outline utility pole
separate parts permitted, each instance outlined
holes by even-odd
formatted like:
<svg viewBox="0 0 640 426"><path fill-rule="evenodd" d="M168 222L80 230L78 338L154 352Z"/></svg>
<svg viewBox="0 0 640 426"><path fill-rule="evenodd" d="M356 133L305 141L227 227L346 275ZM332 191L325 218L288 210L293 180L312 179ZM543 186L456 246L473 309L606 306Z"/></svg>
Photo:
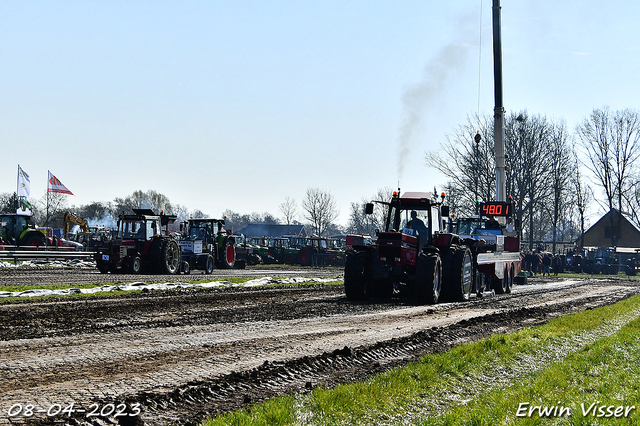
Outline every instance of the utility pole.
<svg viewBox="0 0 640 426"><path fill-rule="evenodd" d="M506 178L504 135L504 124L505 110L503 104L502 69L501 27L501 11L500 0L493 0L493 45L494 67L494 95L495 99L494 118L494 132L497 180L496 183L496 201L506 201Z"/></svg>

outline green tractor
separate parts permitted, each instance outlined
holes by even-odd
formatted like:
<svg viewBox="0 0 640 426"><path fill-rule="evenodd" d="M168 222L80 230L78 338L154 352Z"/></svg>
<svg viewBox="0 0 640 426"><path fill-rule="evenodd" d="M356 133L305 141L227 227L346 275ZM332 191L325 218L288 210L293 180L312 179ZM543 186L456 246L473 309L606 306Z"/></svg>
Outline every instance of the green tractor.
<svg viewBox="0 0 640 426"><path fill-rule="evenodd" d="M224 228L225 221L221 219L213 219L204 218L200 219L190 219L186 222L181 223L182 236L179 242L182 252L182 271L187 274L193 269L202 269L208 274L212 273L214 268L223 269L244 269L246 262L236 258L235 238Z"/></svg>
<svg viewBox="0 0 640 426"><path fill-rule="evenodd" d="M282 237L276 238L269 238L268 244L269 248L268 247L269 256L274 259L276 263L283 264L287 264L292 265L298 262L298 257L299 249L290 247L289 243L290 239L286 237Z"/></svg>
<svg viewBox="0 0 640 426"><path fill-rule="evenodd" d="M31 246L37 247L45 245L46 241L45 235L41 232L35 229L35 225L31 221L31 216L25 215L21 215L10 213L0 214L0 238L3 245L13 245L18 247Z"/></svg>

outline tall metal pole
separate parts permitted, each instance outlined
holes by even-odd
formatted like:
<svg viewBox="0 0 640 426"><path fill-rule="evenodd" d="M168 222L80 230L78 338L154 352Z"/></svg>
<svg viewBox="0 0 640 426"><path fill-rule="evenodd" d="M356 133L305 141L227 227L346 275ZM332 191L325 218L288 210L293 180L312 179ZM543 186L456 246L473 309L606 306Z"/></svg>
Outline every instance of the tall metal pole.
<svg viewBox="0 0 640 426"><path fill-rule="evenodd" d="M503 104L502 71L501 25L501 13L500 0L493 0L493 45L494 67L494 91L495 97L494 120L494 131L496 171L497 175L496 188L496 201L506 201L506 185L504 133L504 122L505 112Z"/></svg>

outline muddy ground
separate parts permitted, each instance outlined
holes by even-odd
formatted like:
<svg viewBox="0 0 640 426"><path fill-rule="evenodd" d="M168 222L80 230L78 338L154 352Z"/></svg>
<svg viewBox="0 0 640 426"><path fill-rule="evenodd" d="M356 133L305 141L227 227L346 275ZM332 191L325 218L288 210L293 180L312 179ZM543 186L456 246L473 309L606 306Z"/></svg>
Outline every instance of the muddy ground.
<svg viewBox="0 0 640 426"><path fill-rule="evenodd" d="M610 304L640 292L638 283L626 280L565 280L554 278L533 278L527 286L516 286L510 295L477 298L465 303L444 303L433 306L419 306L399 300L354 303L346 300L342 285L306 285L291 287L222 288L139 293L116 297L26 299L18 303L0 304L0 424L24 423L45 424L134 424L157 425L197 423L205 416L242 407L285 393L305 393L317 386L331 387L344 382L363 379L414 360L425 353L443 351L455 345L541 323L563 314ZM54 271L40 270L0 273L3 285L32 280L39 283L68 282L120 282L145 281L144 277L100 275L93 270ZM291 271L290 275L323 276L341 275L338 270ZM246 276L289 275L283 271L245 270ZM46 416L67 408L66 415ZM115 412L138 414L134 416L114 416ZM219 271L233 276L238 271Z"/></svg>

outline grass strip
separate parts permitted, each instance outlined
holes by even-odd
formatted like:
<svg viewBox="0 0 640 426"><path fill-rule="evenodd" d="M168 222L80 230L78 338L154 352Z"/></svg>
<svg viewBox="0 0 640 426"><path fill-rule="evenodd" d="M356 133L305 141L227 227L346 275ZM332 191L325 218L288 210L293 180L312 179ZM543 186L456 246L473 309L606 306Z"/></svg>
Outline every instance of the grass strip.
<svg viewBox="0 0 640 426"><path fill-rule="evenodd" d="M542 325L456 347L444 353L423 356L420 361L377 376L367 381L338 386L334 389L318 388L308 395L280 397L244 410L225 414L205 421L203 425L330 425L409 424L428 425L567 424L640 424L640 408L631 408L640 404L640 338L640 295L616 304L561 317ZM615 414L618 407L622 407L622 415L616 418ZM531 407L540 407L530 414Z"/></svg>
<svg viewBox="0 0 640 426"><path fill-rule="evenodd" d="M113 290L103 291L92 293L85 293L57 294L23 297L25 296L7 297L0 297L0 304L27 302L46 298L87 297L110 296L108 297L123 296L144 291L142 290L125 290L127 291ZM45 289L49 290L84 289L89 289L107 286L114 287L124 285L128 283L120 282L122 283L79 283L74 285L66 284L54 284L43 286L39 285L6 286L0 287L0 291L5 292L20 292L31 290ZM175 281L187 284L199 284L215 282L223 282L229 285L219 287L226 287L236 285L241 285L256 278L250 278L228 277L230 278L210 279L197 279L185 280L181 279ZM266 287L291 286L291 287L318 284L309 277L309 281L290 283L276 283L264 285ZM321 285L343 285L343 280L334 280L336 281L324 282ZM168 282L165 280L158 280L156 281L150 281L148 284ZM193 287L192 291L202 291L207 290L204 288ZM161 290L152 290L155 291L173 291L178 288L170 288ZM287 278L274 278L278 280Z"/></svg>

